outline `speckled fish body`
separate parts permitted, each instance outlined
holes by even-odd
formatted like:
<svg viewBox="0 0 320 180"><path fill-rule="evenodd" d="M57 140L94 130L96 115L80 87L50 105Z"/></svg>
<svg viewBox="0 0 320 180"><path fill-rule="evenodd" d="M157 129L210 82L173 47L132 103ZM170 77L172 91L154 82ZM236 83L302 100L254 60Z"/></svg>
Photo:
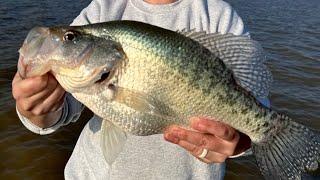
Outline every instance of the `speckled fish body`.
<svg viewBox="0 0 320 180"><path fill-rule="evenodd" d="M54 48L60 50L54 53L38 50L34 53L28 52L28 48L34 40L28 37L20 51L20 74L27 77L38 75L51 71L63 87L95 113L104 119L106 128L105 137L111 132L120 133L109 130L115 128L136 135L149 135L163 132L166 127L173 124L188 126L190 117L199 116L218 119L251 137L256 158L265 177L270 178L298 178L304 167L308 169L316 169L319 156L319 133L304 126L292 121L286 116L262 106L254 97L267 97L271 75L263 64L265 58L258 43L244 36L213 34L207 34L203 32L187 32L183 31L179 33L142 23L130 21L116 21L106 23L74 27L58 27L47 29L37 29L29 34L41 34L43 40L36 42L36 46L46 47L45 42L55 38ZM312 142L304 147L300 146L306 140ZM299 148L295 151L289 149L294 148L298 143ZM309 153L306 157L297 152ZM310 133L301 136L301 131ZM39 56L46 54L46 59ZM106 142L108 148L112 146ZM308 159L302 161L296 159ZM297 138L296 143L292 140Z"/></svg>

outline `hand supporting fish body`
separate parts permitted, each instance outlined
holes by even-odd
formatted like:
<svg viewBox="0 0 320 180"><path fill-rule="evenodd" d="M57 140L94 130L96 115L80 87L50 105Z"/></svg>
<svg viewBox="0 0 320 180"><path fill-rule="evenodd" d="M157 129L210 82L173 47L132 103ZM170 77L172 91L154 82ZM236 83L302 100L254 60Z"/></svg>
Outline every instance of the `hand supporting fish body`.
<svg viewBox="0 0 320 180"><path fill-rule="evenodd" d="M175 32L140 22L128 21L114 21L104 23L81 26L68 27L36 28L31 30L20 50L20 57L18 67L21 77L29 77L41 75L50 71L64 88L96 114L104 119L103 123L101 140L105 158L108 163L112 163L120 152L126 138L126 133L144 136L163 132L165 128L173 124L187 127L189 123L187 119L194 116L199 116L217 119L248 135L253 142L252 147L259 166L265 178L280 179L298 179L305 170L313 170L317 168L320 157L320 138L319 133L291 120L286 116L264 107L254 97L266 97L272 80L271 75L264 64L265 58L262 49L258 43L245 36L237 36L229 34L207 34L203 32L185 31Z"/></svg>

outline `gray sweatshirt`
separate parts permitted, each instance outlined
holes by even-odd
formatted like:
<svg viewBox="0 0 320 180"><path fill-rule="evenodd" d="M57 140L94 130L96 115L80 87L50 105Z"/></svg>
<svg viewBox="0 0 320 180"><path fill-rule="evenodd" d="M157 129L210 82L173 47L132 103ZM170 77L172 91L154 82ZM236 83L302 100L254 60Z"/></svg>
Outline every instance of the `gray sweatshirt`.
<svg viewBox="0 0 320 180"><path fill-rule="evenodd" d="M174 179L223 179L225 171L225 164L206 164L201 162L183 149L164 140L162 134L143 137L129 135L123 150L117 158L115 162L110 166L105 162L100 146L100 137L101 119L95 115L84 128L80 136L73 152L65 168L65 178L68 179ZM145 22L173 30L189 29L195 29L201 31L227 33L232 33L238 35L247 33L244 29L244 25L241 19L228 3L220 0L179 0L171 4L163 5L152 5L147 3L142 0L93 0L88 7L82 10L79 16L73 21L72 25L81 25L116 20L133 20ZM63 106L62 115L54 126L47 128L40 128L34 125L27 119L17 112L23 124L31 131L40 134L48 134L54 132L60 127L76 121L79 117L84 106L76 100L68 93ZM264 99L263 103L269 107L268 101Z"/></svg>

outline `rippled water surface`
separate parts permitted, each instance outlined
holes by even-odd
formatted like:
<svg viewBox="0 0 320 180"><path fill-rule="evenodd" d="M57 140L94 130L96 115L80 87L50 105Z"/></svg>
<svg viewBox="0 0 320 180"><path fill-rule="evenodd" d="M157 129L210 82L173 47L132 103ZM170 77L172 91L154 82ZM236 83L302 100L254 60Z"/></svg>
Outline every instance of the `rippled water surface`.
<svg viewBox="0 0 320 180"><path fill-rule="evenodd" d="M17 118L14 108L14 103L11 96L11 87L10 82L16 70L15 66L17 62L18 55L17 51L28 31L36 25L46 25L69 24L78 13L91 2L87 0L57 0L53 1L45 0L40 1L32 0L0 0L0 173L0 179L23 179L27 178L34 179L57 179L63 177L63 168L71 153L78 136L89 116L83 117L78 122L63 128L56 133L46 136L40 136L33 134L24 128ZM271 69L274 76L274 81L270 96L273 108L289 115L294 119L315 128L320 130L320 9L320 0L254 0L250 1L240 0L227 0L244 20L253 38L261 43L267 53L269 60L268 65ZM261 176L255 164L252 156L228 162L226 179L261 179Z"/></svg>

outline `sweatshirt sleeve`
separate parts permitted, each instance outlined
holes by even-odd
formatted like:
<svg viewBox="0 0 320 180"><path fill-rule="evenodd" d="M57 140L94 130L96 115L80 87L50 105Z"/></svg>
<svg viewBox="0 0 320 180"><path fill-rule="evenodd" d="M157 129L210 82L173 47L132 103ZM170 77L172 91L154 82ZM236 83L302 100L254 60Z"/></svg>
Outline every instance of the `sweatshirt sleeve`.
<svg viewBox="0 0 320 180"><path fill-rule="evenodd" d="M81 11L79 15L75 18L71 24L71 26L77 26L89 24L96 23L100 22L100 17L101 5L99 0L93 0L88 6Z"/></svg>
<svg viewBox="0 0 320 180"><path fill-rule="evenodd" d="M246 29L244 25L243 21L241 18L233 8L227 3L223 1L220 1L221 5L221 10L217 28L218 28L218 32L225 34L227 33L231 33L235 35L249 35L249 33Z"/></svg>
<svg viewBox="0 0 320 180"><path fill-rule="evenodd" d="M88 6L81 11L81 12L74 20L71 24L72 26L89 24L103 22L115 20L120 20L126 7L127 1L125 0L116 0L118 1L112 0L93 0Z"/></svg>

